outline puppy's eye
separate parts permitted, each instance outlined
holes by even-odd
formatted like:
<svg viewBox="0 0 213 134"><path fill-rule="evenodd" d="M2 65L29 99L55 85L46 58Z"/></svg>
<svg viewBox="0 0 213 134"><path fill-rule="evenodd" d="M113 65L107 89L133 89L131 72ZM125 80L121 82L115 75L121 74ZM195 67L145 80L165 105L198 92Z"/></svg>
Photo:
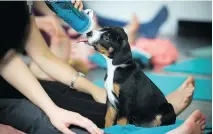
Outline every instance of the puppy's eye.
<svg viewBox="0 0 213 134"><path fill-rule="evenodd" d="M104 40L109 41L109 36L105 35L103 37Z"/></svg>

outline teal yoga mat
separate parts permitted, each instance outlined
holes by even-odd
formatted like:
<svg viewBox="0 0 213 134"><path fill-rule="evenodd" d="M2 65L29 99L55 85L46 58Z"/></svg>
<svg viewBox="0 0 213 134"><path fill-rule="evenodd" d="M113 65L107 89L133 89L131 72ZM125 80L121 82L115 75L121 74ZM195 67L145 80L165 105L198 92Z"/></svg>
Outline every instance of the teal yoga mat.
<svg viewBox="0 0 213 134"><path fill-rule="evenodd" d="M212 57L212 46L208 46L210 47L205 47L192 50L190 52L191 55L197 57Z"/></svg>
<svg viewBox="0 0 213 134"><path fill-rule="evenodd" d="M164 94L164 95L168 95L169 94L178 88L187 77L179 76L173 76L161 75L149 73L145 73L161 90ZM205 79L195 78L195 88L194 95L193 99L196 100L202 100L211 101L212 99L212 80L208 79ZM104 87L104 81L102 80L100 81L94 81L94 85L95 84L101 87Z"/></svg>
<svg viewBox="0 0 213 134"><path fill-rule="evenodd" d="M183 61L176 63L173 64L165 67L164 68L165 71L174 72L178 72L191 73L195 74L210 75L212 74L212 59L210 58L196 58L194 59Z"/></svg>
<svg viewBox="0 0 213 134"><path fill-rule="evenodd" d="M105 134L164 134L180 126L183 122L184 121L179 120L178 119L174 125L164 126L149 128L137 127L133 125L129 125L123 126L116 125L109 128L105 128L104 130ZM205 130L205 134L207 134L211 131L212 127L209 125L208 124L206 125L211 127L206 128Z"/></svg>

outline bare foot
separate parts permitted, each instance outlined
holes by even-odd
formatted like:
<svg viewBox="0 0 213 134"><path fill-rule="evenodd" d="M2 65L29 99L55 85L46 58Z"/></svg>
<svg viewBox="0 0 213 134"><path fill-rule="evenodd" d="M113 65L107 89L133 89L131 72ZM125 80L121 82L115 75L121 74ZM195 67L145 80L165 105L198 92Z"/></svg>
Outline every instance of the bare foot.
<svg viewBox="0 0 213 134"><path fill-rule="evenodd" d="M167 101L173 105L174 109L175 112L177 116L190 105L191 102L193 97L194 87L194 78L191 76L187 78L179 88L170 94L166 97Z"/></svg>
<svg viewBox="0 0 213 134"><path fill-rule="evenodd" d="M139 26L139 21L136 15L134 14L132 17L132 19L130 23L123 28L126 30L128 37L129 43L132 44L135 42L136 36Z"/></svg>
<svg viewBox="0 0 213 134"><path fill-rule="evenodd" d="M193 112L182 125L175 129L167 133L168 134L200 134L204 133L205 125L205 118L203 114L198 110L197 110Z"/></svg>

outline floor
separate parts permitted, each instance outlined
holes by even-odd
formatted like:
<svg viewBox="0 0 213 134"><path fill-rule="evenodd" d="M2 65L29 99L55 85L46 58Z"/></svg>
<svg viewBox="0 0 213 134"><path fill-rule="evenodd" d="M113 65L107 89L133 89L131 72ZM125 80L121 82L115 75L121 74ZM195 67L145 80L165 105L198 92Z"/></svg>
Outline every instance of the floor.
<svg viewBox="0 0 213 134"><path fill-rule="evenodd" d="M189 55L189 51L193 49L202 47L207 46L211 46L211 41L207 41L202 39L188 38L179 37L173 36L174 37L168 36L161 36L161 38L168 39L170 39L172 43L173 43L180 53L179 59L178 59L179 61L182 60L190 58L193 58ZM212 123L212 101L201 101L193 100L191 105L180 115L179 114L178 119L184 120L185 119L195 110L198 109L203 113L205 114L208 123ZM102 69L97 69L90 71L87 77L91 80L103 80L106 72L106 70ZM194 77L212 79L212 77L211 75L207 76L198 75L194 75ZM166 73L167 76L168 75L183 75L185 76L189 74L175 73ZM159 73L161 73L165 74L163 71ZM204 87L205 89L205 84Z"/></svg>

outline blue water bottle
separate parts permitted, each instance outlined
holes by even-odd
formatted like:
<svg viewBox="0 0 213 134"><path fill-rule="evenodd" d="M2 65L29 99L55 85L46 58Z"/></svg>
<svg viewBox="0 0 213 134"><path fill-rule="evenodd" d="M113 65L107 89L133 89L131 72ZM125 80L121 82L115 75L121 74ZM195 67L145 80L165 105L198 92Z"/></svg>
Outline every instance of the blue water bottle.
<svg viewBox="0 0 213 134"><path fill-rule="evenodd" d="M80 11L74 7L74 5L69 1L55 1L49 2L51 1L46 1L46 2L51 9L61 18L68 24L77 32L81 34L85 34L89 32L93 29L94 23L91 16L91 10Z"/></svg>

